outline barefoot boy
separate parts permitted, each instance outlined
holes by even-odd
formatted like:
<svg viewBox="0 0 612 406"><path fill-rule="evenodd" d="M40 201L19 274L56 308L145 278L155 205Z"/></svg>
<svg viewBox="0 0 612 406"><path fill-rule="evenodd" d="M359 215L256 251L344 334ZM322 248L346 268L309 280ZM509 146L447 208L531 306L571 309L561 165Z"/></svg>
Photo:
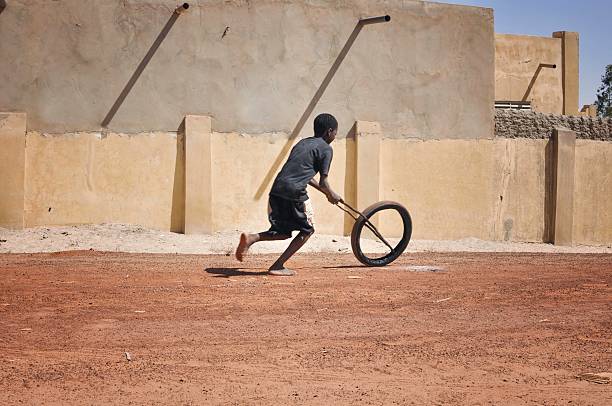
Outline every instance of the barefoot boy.
<svg viewBox="0 0 612 406"><path fill-rule="evenodd" d="M269 274L279 276L291 276L295 273L284 266L285 262L302 247L314 232L312 207L305 186L310 185L325 194L330 203L335 204L341 201L341 197L332 190L327 180L333 155L333 151L330 144L336 138L338 123L332 115L324 113L317 116L314 121L314 137L307 138L300 141L294 146L287 161L275 179L269 196L268 215L271 226L268 231L253 234L241 233L240 241L235 254L237 259L241 261L251 245L260 241L283 240L291 238L291 231L299 231L298 235L293 239L287 248L269 269ZM320 173L320 181L313 180L316 173Z"/></svg>

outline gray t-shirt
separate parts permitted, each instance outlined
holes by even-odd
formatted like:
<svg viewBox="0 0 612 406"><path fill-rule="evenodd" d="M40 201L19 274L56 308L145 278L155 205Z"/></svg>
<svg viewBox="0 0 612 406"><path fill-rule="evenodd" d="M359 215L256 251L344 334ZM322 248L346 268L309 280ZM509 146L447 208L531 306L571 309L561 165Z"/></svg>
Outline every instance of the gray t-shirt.
<svg viewBox="0 0 612 406"><path fill-rule="evenodd" d="M328 175L333 155L333 149L322 137L311 137L300 140L292 149L287 161L277 176L273 184L270 194L276 196L289 200L304 202L309 199L306 190L307 183L318 173L322 175Z"/></svg>

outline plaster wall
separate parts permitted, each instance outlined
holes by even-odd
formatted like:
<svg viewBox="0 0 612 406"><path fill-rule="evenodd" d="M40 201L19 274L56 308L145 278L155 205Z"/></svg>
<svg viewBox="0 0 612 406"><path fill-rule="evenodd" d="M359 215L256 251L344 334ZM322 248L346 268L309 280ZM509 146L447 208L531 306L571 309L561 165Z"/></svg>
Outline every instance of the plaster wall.
<svg viewBox="0 0 612 406"><path fill-rule="evenodd" d="M178 150L176 133L150 133L131 136L111 133L104 137L97 133L80 133L56 135L47 135L36 132L27 132L27 144L25 206L25 221L27 227L47 225L115 222L136 224L159 229L180 231L180 220L183 208L183 179L180 167L182 158Z"/></svg>
<svg viewBox="0 0 612 406"><path fill-rule="evenodd" d="M269 228L267 213L267 200L270 184L261 199L255 199L256 192L270 165L272 157L276 157L289 139L286 134L271 134L249 135L233 133L213 133L211 138L213 162L212 169L214 217L213 222L214 229L218 231L226 231L246 229L252 231L263 231ZM308 191L315 213L315 227L317 232L328 234L343 234L344 212L329 203L323 194L309 187ZM347 159L346 138L334 141L333 146L334 154L329 179L331 187L343 196L345 193L345 186Z"/></svg>
<svg viewBox="0 0 612 406"><path fill-rule="evenodd" d="M488 240L529 241L547 241L551 229L547 217L550 212L550 141L537 139L455 140L420 141L382 138L380 142L378 191L380 200L395 200L405 205L412 214L415 239L456 239L473 237ZM131 223L164 230L183 231L185 192L184 156L182 135L174 133L146 133L137 135L86 133L55 135L27 132L26 142L24 217L26 226L113 222ZM252 230L259 231L267 229L267 191L260 199L254 198L261 180L269 169L271 157L281 152L289 136L281 133L252 135L212 132L210 138L211 170L210 200L212 216L212 231ZM602 244L612 242L612 174L606 169L611 166L612 144L603 141L577 140L575 156L574 215L573 242L577 244ZM332 187L346 197L355 196L358 188L375 181L366 177L355 184L355 171L359 170L352 138L342 138L335 141L331 177ZM332 234L347 232L344 213L327 202L323 195L312 189L310 193L315 208L317 232ZM378 222L383 230L400 234L392 217L381 217ZM360 209L374 202L362 202Z"/></svg>
<svg viewBox="0 0 612 406"><path fill-rule="evenodd" d="M551 231L551 185L552 145L550 140L528 139L501 139L471 141L461 140L428 141L394 140L384 139L381 152L381 199L400 201L410 209L414 226L414 239L453 239L473 237L489 240L540 242L549 240ZM612 171L612 142L578 139L576 143L575 155L573 205L573 244L604 244L612 242ZM391 219L382 222L382 228L399 236L400 231Z"/></svg>
<svg viewBox="0 0 612 406"><path fill-rule="evenodd" d="M533 140L488 140L470 141L460 140L426 141L394 140L384 139L381 153L382 177L382 200L395 200L405 205L412 214L414 239L456 239L474 237L489 240L542 241L544 232L544 208L545 180L544 163L546 142ZM381 224L383 228L398 235L402 232L391 218Z"/></svg>
<svg viewBox="0 0 612 406"><path fill-rule="evenodd" d="M519 35L495 34L495 100L530 101L533 110L546 113L563 114L564 103L563 84L562 42L561 38L553 38ZM540 64L555 64L557 68L543 67L539 68Z"/></svg>
<svg viewBox="0 0 612 406"><path fill-rule="evenodd" d="M576 140L574 179L574 217L573 230L574 240L584 244L612 242L612 142Z"/></svg>
<svg viewBox="0 0 612 406"><path fill-rule="evenodd" d="M493 191L491 203L493 207L492 230L492 240L538 242L548 242L550 230L550 219L546 218L550 214L551 196L549 190L552 170L551 163L552 146L549 140L515 139L498 139L495 143L493 157L493 172L489 174Z"/></svg>
<svg viewBox="0 0 612 406"><path fill-rule="evenodd" d="M406 206L411 214L413 222L413 238L436 239L444 235L449 239L459 238L467 236L484 236L492 238L490 224L485 219L492 219L492 210L493 192L488 174L493 171L493 142L471 142L459 140L451 142L441 141L424 142L420 141L384 140L381 149L381 163L382 199L398 201ZM397 225L383 220L381 224L383 231L390 228L398 236L401 232Z"/></svg>
<svg viewBox="0 0 612 406"><path fill-rule="evenodd" d="M359 17L391 14L392 22L364 27L312 115L328 110L339 118L341 128L348 128L357 120L379 121L387 137L449 138L491 138L493 133L494 63L493 9L405 0L369 0L341 1L265 0L251 1L193 0L190 9L178 18L111 122L108 129L119 132L174 131L186 114L212 115L217 131L256 134L278 132L290 133L350 35ZM100 130L100 124L167 21L178 2L167 0L11 0L0 17L0 78L0 110L28 112L28 130L57 133Z"/></svg>

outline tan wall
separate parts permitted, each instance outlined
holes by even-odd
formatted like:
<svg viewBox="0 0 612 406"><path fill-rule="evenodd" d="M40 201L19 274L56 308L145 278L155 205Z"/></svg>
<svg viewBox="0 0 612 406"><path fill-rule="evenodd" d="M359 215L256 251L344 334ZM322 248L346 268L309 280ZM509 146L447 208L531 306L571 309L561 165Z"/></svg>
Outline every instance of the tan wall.
<svg viewBox="0 0 612 406"><path fill-rule="evenodd" d="M213 183L214 229L222 231L246 229L253 231L263 231L269 228L267 217L267 195L269 187L260 199L255 198L256 192L268 170L272 160L281 150L289 138L284 134L265 134L256 136L239 134L212 133L213 164L212 175ZM328 203L324 196L318 192L310 190L309 193L316 213L315 224L317 232L332 234L343 234L343 212ZM346 139L339 139L333 143L334 153L330 182L331 187L344 196L344 190L346 159Z"/></svg>
<svg viewBox="0 0 612 406"><path fill-rule="evenodd" d="M547 240L550 226L547 222L547 184L550 180L551 146L549 140L514 139L417 141L382 138L380 149L380 200L396 200L407 206L412 215L414 226L413 239L453 239L473 237L488 240L541 242ZM253 136L213 133L213 200L216 230L230 231L240 229L260 230L268 228L265 195L259 201L252 199L271 160L282 148L286 139L277 135ZM602 244L611 241L612 218L609 214L612 191L612 173L606 170L612 157L611 144L603 142L580 140L576 150L576 179L574 217L574 243ZM347 140L334 141L334 160L331 173L331 185L346 197L354 187L354 149L347 147ZM317 232L339 234L343 232L343 215L314 190L310 194L316 207ZM399 233L391 217L381 217L383 230ZM229 162L221 157L233 152L236 156L235 162ZM257 151L252 160L249 151Z"/></svg>
<svg viewBox="0 0 612 406"><path fill-rule="evenodd" d="M553 38L519 35L495 34L495 100L531 101L533 110L548 113L563 114L564 103L563 84L562 42L561 38ZM557 68L542 67L538 70L539 64L555 64ZM531 90L527 91L532 84Z"/></svg>
<svg viewBox="0 0 612 406"><path fill-rule="evenodd" d="M25 204L25 222L27 227L44 225L116 222L138 224L159 229L180 231L180 222L183 198L183 181L181 171L176 164L181 165L182 159L177 152L177 133L152 133L133 135L109 134L102 138L99 133L82 133L55 135L46 135L35 132L28 132L27 136Z"/></svg>
<svg viewBox="0 0 612 406"><path fill-rule="evenodd" d="M494 191L492 198L495 202L493 240L504 240L538 242L547 241L549 225L546 220L547 193L546 189L547 181L550 177L550 152L551 146L549 140L513 139L498 139L495 144L494 162L494 171L490 174Z"/></svg>
<svg viewBox="0 0 612 406"><path fill-rule="evenodd" d="M573 230L574 240L585 244L592 243L612 242L612 142L576 140L575 168L574 175L575 182L574 189L574 225Z"/></svg>
<svg viewBox="0 0 612 406"><path fill-rule="evenodd" d="M55 135L46 135L30 131L27 135L27 172L25 200L25 221L27 227L46 225L115 222L137 224L163 230L182 231L181 216L184 216L184 187L183 160L177 140L177 133L110 134L103 138L97 133L82 133ZM255 195L272 157L276 155L288 139L287 134L246 135L231 133L213 133L211 137L212 163L213 231L243 228L262 230L269 228L266 214L267 194L256 200ZM330 206L322 196L317 194L312 196L319 217L329 219L318 223L317 230L324 233L342 232L343 216L337 208ZM334 172L330 177L331 185L343 194L345 158L345 140L338 140L334 145Z"/></svg>
<svg viewBox="0 0 612 406"><path fill-rule="evenodd" d="M470 236L480 236L491 239L491 223L483 220L492 218L492 190L488 174L492 172L494 142L442 141L424 142L420 141L384 140L381 153L382 170L381 175L383 186L382 199L398 201L409 209L413 220L414 238L428 239L445 238L452 239ZM383 223L383 229L390 224Z"/></svg>
<svg viewBox="0 0 612 406"><path fill-rule="evenodd" d="M457 140L427 141L389 140L383 141L382 162L382 199L402 202L411 210L414 226L414 239L454 239L472 237L490 240L542 241L544 232L544 206L545 184L544 160L546 140L511 140L507 139L472 141ZM390 224L382 224L398 234L399 230Z"/></svg>
<svg viewBox="0 0 612 406"><path fill-rule="evenodd" d="M319 112L329 111L338 117L342 128L351 127L355 120L378 120L388 136L429 138L491 138L493 133L494 61L493 10L409 0L361 0L347 1L259 0L255 1L197 0L176 21L108 127L117 132L175 131L185 114L213 115L217 131L255 134L275 132L291 132L361 17L391 14L390 23L364 26L308 122ZM27 111L29 130L57 133L100 130L100 124L171 15L176 2L167 0L11 0L2 14L0 26L0 111ZM311 129L306 128L302 135L307 136Z"/></svg>
<svg viewBox="0 0 612 406"><path fill-rule="evenodd" d="M487 240L546 241L549 225L546 220L548 200L546 188L550 178L550 142L546 140L515 139L418 141L382 138L380 142L379 200L395 200L407 206L414 220L414 239L454 239L474 237ZM25 197L25 226L112 222L131 223L164 230L182 231L185 199L183 165L182 134L170 133L149 133L132 135L80 133L49 136L30 131L27 135ZM212 231L250 230L260 231L268 228L266 209L267 192L258 200L255 195L273 159L283 148L288 139L287 134L263 134L253 135L211 132L211 171ZM578 140L576 147L574 207L574 243L602 244L612 242L612 173L606 169L612 165L612 143ZM367 177L368 168L359 168L350 139L335 140L331 179L332 187L344 196L356 196L355 188L372 188L374 180ZM344 215L339 209L329 204L321 194L313 190L310 194L315 207L318 233L341 234L345 232ZM384 230L397 232L391 218L382 217L380 224ZM362 174L358 185L354 182L356 170ZM374 202L359 203L361 209ZM371 166L376 162L362 163Z"/></svg>

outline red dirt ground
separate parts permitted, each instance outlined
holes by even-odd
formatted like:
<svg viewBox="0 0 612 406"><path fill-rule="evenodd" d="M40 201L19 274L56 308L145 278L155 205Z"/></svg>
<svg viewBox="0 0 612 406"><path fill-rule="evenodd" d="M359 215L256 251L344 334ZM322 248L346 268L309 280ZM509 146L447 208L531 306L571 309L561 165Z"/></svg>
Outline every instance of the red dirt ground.
<svg viewBox="0 0 612 406"><path fill-rule="evenodd" d="M268 277L263 271L275 256L250 256L242 267L231 257L105 253L87 251L52 254L0 254L0 405L11 404L531 404L612 404L612 384L597 384L576 378L579 373L612 371L612 255L586 254L409 254L383 269L361 268L351 255L298 255L291 263L299 274L292 278ZM445 272L411 272L405 265L434 265L446 268Z"/></svg>

